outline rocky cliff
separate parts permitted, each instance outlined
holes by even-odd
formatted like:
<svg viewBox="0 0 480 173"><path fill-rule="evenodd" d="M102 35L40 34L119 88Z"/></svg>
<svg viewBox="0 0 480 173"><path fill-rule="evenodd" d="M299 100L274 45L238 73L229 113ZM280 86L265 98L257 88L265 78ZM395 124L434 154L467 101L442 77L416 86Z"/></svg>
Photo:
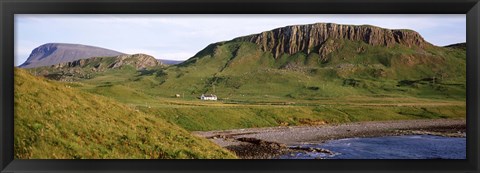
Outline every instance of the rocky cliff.
<svg viewBox="0 0 480 173"><path fill-rule="evenodd" d="M427 42L415 31L402 29L396 30L387 29L369 25L344 25L329 23L317 23L315 24L287 26L256 34L237 38L231 41L246 41L254 43L260 46L262 50L272 52L276 58L285 53L292 54L303 51L306 53L316 52L323 56L331 52L335 49L334 44L324 44L329 40L345 39L355 41L362 41L371 45L385 46L389 47L400 44L410 47L416 46L422 48L431 44Z"/></svg>
<svg viewBox="0 0 480 173"><path fill-rule="evenodd" d="M143 54L136 54L132 55L123 55L112 57L95 57L87 59L82 59L69 62L61 63L49 66L40 67L35 69L35 75L43 76L50 79L62 81L75 81L85 79L89 79L93 76L98 73L104 72L110 69L121 69L127 66L130 66L136 69L137 71L142 72L148 71L149 67L155 67L163 65L163 64L153 57L149 55Z"/></svg>
<svg viewBox="0 0 480 173"><path fill-rule="evenodd" d="M153 57L149 55L143 54L135 54L131 55L122 55L114 57L97 57L86 59L81 59L79 60L52 65L52 67L57 69L66 68L71 68L78 67L82 68L88 66L92 66L98 69L102 67L112 69L119 68L123 66L128 65L135 67L137 70L140 69L161 65L163 64Z"/></svg>

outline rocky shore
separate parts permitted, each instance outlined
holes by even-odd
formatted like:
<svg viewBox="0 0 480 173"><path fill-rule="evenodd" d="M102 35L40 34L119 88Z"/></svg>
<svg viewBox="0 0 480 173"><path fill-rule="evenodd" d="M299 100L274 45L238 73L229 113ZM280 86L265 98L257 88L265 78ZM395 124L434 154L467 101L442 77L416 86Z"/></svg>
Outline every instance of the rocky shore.
<svg viewBox="0 0 480 173"><path fill-rule="evenodd" d="M392 121L362 122L330 125L308 126L298 126L280 127L258 128L240 129L217 131L194 132L194 134L207 138L221 146L231 150L241 158L246 159L271 159L287 153L296 152L317 152L330 153L330 151L319 148L304 148L298 147L299 144L322 143L326 141L345 138L360 137L394 136L403 135L432 135L452 137L466 137L466 120L438 119L432 120L406 120Z"/></svg>

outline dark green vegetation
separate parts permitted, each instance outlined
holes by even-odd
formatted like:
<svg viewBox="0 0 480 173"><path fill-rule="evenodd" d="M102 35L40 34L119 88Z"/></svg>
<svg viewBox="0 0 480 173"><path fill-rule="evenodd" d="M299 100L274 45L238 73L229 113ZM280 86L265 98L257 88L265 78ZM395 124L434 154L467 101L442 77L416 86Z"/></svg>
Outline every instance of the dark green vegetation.
<svg viewBox="0 0 480 173"><path fill-rule="evenodd" d="M248 36L209 45L187 61L177 65L167 66L151 64L140 68L135 64L144 64L148 58L136 62L117 65L115 57L98 58L73 68L69 65L28 69L32 73L56 80L65 81L60 84L75 89L76 97L88 98L109 97L111 102L120 102L130 110L138 111L131 116L143 116L150 117L152 121L167 121L190 131L276 126L333 124L349 122L410 119L465 118L466 108L466 51L459 46L445 47L438 47L425 42L419 35L407 30L390 31L369 26L358 26L350 31L363 32L369 37L356 37L351 33L333 35L319 44L301 49L303 42L291 42L292 49L285 48L286 43L277 45L280 49L267 50ZM213 93L219 97L219 101L200 101L198 97L205 93ZM265 34L259 38L273 42L285 40L281 34L277 39ZM129 120L129 126L145 126L145 121ZM46 119L42 117L19 123L30 125L35 130L33 122ZM48 110L57 108L43 106L45 112L37 112L38 116L48 116ZM78 108L64 107L63 112L76 112ZM21 105L27 106L32 101L16 100ZM386 33L394 36L375 36L374 33ZM53 97L58 90L51 88L44 92L50 91ZM17 92L18 99L25 99L22 92ZM116 112L104 111L104 115L110 116ZM135 132L125 131L133 136L142 136ZM341 36L351 36L356 39L336 38ZM59 95L59 100L72 97ZM34 133L23 136L28 140ZM40 104L49 98L35 101ZM34 89L38 89L36 85L28 85ZM84 110L95 106L86 105ZM383 43L380 38L388 38ZM91 130L85 126L83 131ZM111 139L116 142L123 139ZM85 153L79 156L91 156ZM91 111L96 115L99 111ZM272 45L266 42L267 47Z"/></svg>
<svg viewBox="0 0 480 173"><path fill-rule="evenodd" d="M15 142L15 159L56 158L69 159L122 158L126 159L131 158L165 159L170 158L236 158L233 154L205 139L194 136L185 130L154 115L144 113L126 105L105 97L84 92L62 83L37 78L20 69L15 69Z"/></svg>

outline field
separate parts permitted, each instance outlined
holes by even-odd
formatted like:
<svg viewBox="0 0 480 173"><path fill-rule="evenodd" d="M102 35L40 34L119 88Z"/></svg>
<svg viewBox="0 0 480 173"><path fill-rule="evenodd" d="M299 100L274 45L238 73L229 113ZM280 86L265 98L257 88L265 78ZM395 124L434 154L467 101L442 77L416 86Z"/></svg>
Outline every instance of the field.
<svg viewBox="0 0 480 173"><path fill-rule="evenodd" d="M78 82L70 82L66 85L92 93L109 97L125 104L134 109L158 116L187 130L195 131L231 129L258 127L333 124L362 121L450 118L465 118L466 110L464 92L461 85L452 85L441 83L432 84L428 81L420 81L417 88L406 86L397 87L395 82L391 80L391 86L385 84L385 88L391 87L393 90L383 89L377 89L377 93L373 94L367 91L371 88L358 88L351 86L342 86L341 81L331 81L315 85L320 87L311 89L299 87L298 91L288 93L289 89L283 89L281 85L278 90L268 89L270 93L262 95L258 92L267 91L256 89L243 89L236 95L221 91L222 87L217 87L218 101L200 101L199 94L186 91L174 91L165 89L160 86L161 80L154 75L144 75L131 69L123 69L121 70L113 70L91 79ZM431 88L446 88L448 92L431 89ZM179 98L174 97L176 93L180 94ZM417 97L411 96L418 93ZM290 85L297 85L297 82ZM365 81L375 83L375 81Z"/></svg>

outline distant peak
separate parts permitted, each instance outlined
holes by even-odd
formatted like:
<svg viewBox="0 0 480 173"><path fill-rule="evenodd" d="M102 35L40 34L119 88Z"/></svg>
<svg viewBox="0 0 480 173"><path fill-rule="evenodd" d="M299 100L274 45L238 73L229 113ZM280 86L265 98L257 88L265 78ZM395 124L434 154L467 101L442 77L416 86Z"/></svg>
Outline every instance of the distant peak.
<svg viewBox="0 0 480 173"><path fill-rule="evenodd" d="M455 48L459 49L463 49L466 50L466 45L467 47L466 42L462 42L464 43L458 43L445 46L443 47Z"/></svg>
<svg viewBox="0 0 480 173"><path fill-rule="evenodd" d="M63 43L47 43L42 45L41 45L33 50L27 59L20 67L25 68L30 68L53 65L64 62L68 62L92 57L115 56L124 55L124 53L112 50L99 47L92 46L79 44Z"/></svg>

